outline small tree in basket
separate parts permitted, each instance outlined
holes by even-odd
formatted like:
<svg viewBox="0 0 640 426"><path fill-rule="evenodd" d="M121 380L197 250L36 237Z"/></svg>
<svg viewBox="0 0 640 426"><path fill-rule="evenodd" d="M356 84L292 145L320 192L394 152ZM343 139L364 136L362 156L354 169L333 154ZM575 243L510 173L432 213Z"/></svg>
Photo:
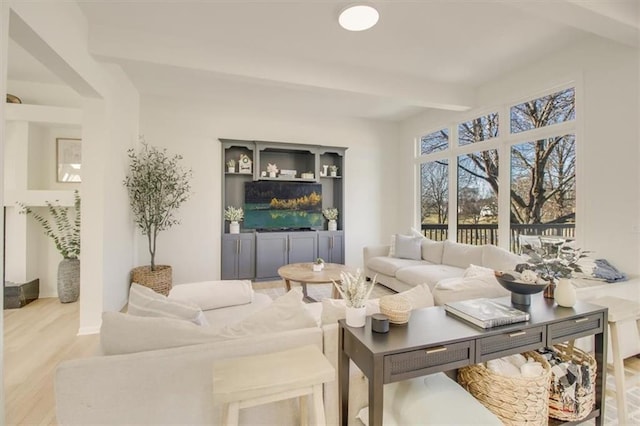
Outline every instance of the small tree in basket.
<svg viewBox="0 0 640 426"><path fill-rule="evenodd" d="M192 176L192 170L182 168L179 164L183 157L179 155L168 156L166 149L161 150L148 144L141 137L142 147L137 153L134 149L127 150L130 161L129 173L123 182L129 192L130 204L136 225L140 228L142 234L147 236L151 263L151 271L155 271L156 240L159 233L181 222L174 215L183 202L187 201L190 195L190 180Z"/></svg>

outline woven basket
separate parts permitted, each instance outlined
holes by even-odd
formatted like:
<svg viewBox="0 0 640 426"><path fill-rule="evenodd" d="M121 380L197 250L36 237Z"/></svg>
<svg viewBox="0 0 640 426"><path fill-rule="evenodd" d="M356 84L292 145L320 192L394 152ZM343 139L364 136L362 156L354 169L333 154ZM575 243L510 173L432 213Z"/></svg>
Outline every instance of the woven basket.
<svg viewBox="0 0 640 426"><path fill-rule="evenodd" d="M573 421L580 420L587 416L593 409L595 405L595 385L597 365L594 357L579 349L566 344L558 344L553 347L556 352L561 359L566 362L571 362L579 366L582 366L582 370L588 369L589 380L587 386L583 386L582 383L576 383L575 394L571 396L573 389L568 393L566 389L562 386L560 382L555 382L553 374L550 382L549 413L550 417L561 420L568 421Z"/></svg>
<svg viewBox="0 0 640 426"><path fill-rule="evenodd" d="M406 324L409 319L412 307L411 303L403 296L395 295L390 295L380 298L379 303L380 312L388 317L390 323L397 324Z"/></svg>
<svg viewBox="0 0 640 426"><path fill-rule="evenodd" d="M156 292L167 296L172 287L172 270L171 266L165 265L156 265L156 271L151 271L150 266L145 266L134 268L131 275L131 281L152 289Z"/></svg>
<svg viewBox="0 0 640 426"><path fill-rule="evenodd" d="M482 363L464 367L458 370L458 383L462 386L502 421L506 425L547 425L549 408L548 402L549 394L549 383L551 375L550 365L542 355L532 351L523 353L526 358L531 358L541 363L545 371L540 377L525 377L521 376L513 377L504 376L491 371Z"/></svg>

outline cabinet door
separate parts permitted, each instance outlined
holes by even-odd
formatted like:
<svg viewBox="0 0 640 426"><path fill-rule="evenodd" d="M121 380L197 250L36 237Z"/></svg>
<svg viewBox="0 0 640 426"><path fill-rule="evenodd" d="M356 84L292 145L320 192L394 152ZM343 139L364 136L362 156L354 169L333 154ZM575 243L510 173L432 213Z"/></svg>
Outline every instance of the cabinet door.
<svg viewBox="0 0 640 426"><path fill-rule="evenodd" d="M221 257L221 279L233 279L237 278L238 256L239 234L223 234L222 238Z"/></svg>
<svg viewBox="0 0 640 426"><path fill-rule="evenodd" d="M287 251L288 243L288 233L256 233L256 279L269 278L278 278L277 272L278 268L288 263Z"/></svg>
<svg viewBox="0 0 640 426"><path fill-rule="evenodd" d="M288 263L298 263L313 262L318 257L317 234L316 232L294 232L289 234L289 256Z"/></svg>
<svg viewBox="0 0 640 426"><path fill-rule="evenodd" d="M325 262L343 264L344 262L344 244L343 231L319 231L318 236L318 256L324 259Z"/></svg>
<svg viewBox="0 0 640 426"><path fill-rule="evenodd" d="M254 234L240 234L238 251L237 276L238 279L253 279L255 276L255 251Z"/></svg>

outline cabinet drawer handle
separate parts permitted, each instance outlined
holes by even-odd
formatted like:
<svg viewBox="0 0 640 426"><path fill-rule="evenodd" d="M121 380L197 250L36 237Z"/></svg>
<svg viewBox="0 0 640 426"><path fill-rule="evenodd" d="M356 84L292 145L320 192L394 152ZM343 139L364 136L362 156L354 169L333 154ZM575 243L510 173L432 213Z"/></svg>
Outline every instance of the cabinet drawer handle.
<svg viewBox="0 0 640 426"><path fill-rule="evenodd" d="M526 335L526 331L521 331L519 332L511 333L507 336L511 337L509 338L521 336L523 335Z"/></svg>
<svg viewBox="0 0 640 426"><path fill-rule="evenodd" d="M589 317L586 317L582 318L575 320L575 323L579 323L584 322L589 320Z"/></svg>
<svg viewBox="0 0 640 426"><path fill-rule="evenodd" d="M425 351L427 355L435 353L443 352L447 350L447 348L445 347L437 347L439 348L434 348L428 349Z"/></svg>

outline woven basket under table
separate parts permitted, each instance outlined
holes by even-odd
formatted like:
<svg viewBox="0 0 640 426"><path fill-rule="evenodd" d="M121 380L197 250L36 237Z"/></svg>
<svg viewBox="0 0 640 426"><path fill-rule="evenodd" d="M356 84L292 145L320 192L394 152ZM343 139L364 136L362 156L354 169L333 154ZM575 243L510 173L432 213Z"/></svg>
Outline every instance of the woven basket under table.
<svg viewBox="0 0 640 426"><path fill-rule="evenodd" d="M526 358L532 358L542 364L544 371L542 375L535 377L527 377L519 376L509 377L498 374L488 369L483 363L464 367L458 370L458 382L480 402L494 414L506 425L546 426L548 422L549 404L549 384L551 375L550 366L544 357L535 351L523 353Z"/></svg>
<svg viewBox="0 0 640 426"><path fill-rule="evenodd" d="M570 397L565 394L566 390L556 383L552 376L550 383L549 410L549 416L564 421L573 421L580 420L587 416L593 409L595 405L595 385L597 365L594 357L587 353L579 349L567 344L558 344L553 347L556 352L561 359L566 362L572 362L580 366L587 366L589 375L588 386L583 386L579 383L575 388L575 397Z"/></svg>

